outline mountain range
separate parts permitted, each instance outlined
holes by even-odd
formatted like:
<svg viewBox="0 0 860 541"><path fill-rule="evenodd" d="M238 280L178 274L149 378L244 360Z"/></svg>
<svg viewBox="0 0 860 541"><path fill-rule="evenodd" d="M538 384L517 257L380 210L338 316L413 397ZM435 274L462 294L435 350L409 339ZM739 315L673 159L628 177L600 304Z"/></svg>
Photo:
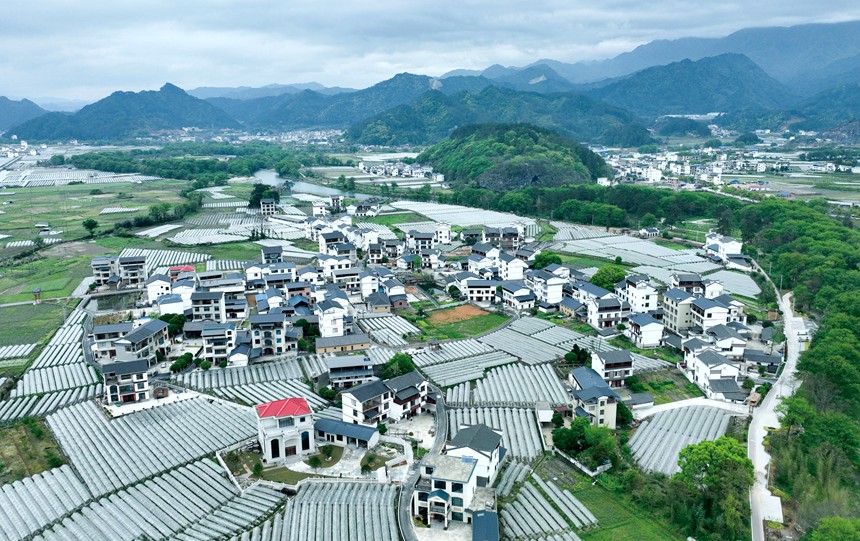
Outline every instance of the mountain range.
<svg viewBox="0 0 860 541"><path fill-rule="evenodd" d="M364 89L331 88L315 83L253 87L199 87L186 92L168 83L158 91L117 92L72 114L48 113L30 101L0 100L0 129L33 140L68 139L120 139L154 131L193 127L273 131L312 128L343 128L353 141L370 144L426 144L440 141L458 127L477 122L528 122L558 131L579 140L614 145L640 145L651 140L644 127L665 115L725 112L716 122L739 129L793 126L825 131L860 117L860 22L741 30L723 38L689 38L655 41L606 61L571 64L545 59L523 67L491 66L484 70L456 70L439 77L403 73ZM673 125L670 129L701 131L700 127Z"/></svg>

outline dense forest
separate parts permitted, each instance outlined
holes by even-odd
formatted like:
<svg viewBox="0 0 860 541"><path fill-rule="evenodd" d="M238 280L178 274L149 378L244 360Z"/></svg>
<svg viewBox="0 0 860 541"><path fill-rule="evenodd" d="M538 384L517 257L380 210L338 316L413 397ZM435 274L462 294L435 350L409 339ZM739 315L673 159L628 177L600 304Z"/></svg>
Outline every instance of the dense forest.
<svg viewBox="0 0 860 541"><path fill-rule="evenodd" d="M794 398L784 401L782 429L769 437L774 466L774 485L797 503L792 508L799 524L804 528L816 525L821 518L836 515L850 517L860 516L857 497L860 493L860 360L860 233L851 227L851 221L842 222L827 216L828 206L824 201L805 204L770 200L746 207L740 214L740 225L744 233L744 239L760 252L759 262L767 269L772 263L771 276L793 291L797 309L821 316L819 329L808 350L801 355L799 369L803 383Z"/></svg>
<svg viewBox="0 0 860 541"><path fill-rule="evenodd" d="M326 165L352 165L321 153L311 153L283 148L272 144L256 142L238 146L225 143L189 143L169 145L159 149L86 153L69 158L68 163L82 169L91 169L121 173L138 173L166 178L207 182L224 182L233 176L250 176L262 169L274 169L284 178L296 177L303 166ZM216 157L231 157L225 160Z"/></svg>
<svg viewBox="0 0 860 541"><path fill-rule="evenodd" d="M710 217L718 220L718 228L726 233L731 233L737 224L738 211L744 204L737 200L709 193L664 190L639 186L623 185L609 188L595 185L572 185L561 187L527 187L502 193L482 188L465 188L448 193L439 194L437 200L442 203L456 204L587 224L611 227L626 227L648 213L662 219L664 224L671 225L692 217Z"/></svg>
<svg viewBox="0 0 860 541"><path fill-rule="evenodd" d="M593 183L598 177L610 175L612 171L598 155L580 144L548 130L527 124L485 124L468 126L455 130L449 139L427 149L418 156L416 161L433 166L435 170L444 174L448 182L459 185L472 183L485 188L501 191L528 186L560 186L570 184Z"/></svg>

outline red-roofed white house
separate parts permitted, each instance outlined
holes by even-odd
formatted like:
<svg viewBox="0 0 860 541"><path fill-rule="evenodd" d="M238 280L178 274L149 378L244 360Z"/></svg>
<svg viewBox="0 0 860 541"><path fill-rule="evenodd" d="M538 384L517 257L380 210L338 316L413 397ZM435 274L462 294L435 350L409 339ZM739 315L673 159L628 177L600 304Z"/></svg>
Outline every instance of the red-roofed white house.
<svg viewBox="0 0 860 541"><path fill-rule="evenodd" d="M305 398L287 398L255 406L255 413L258 420L258 436L265 463L294 459L298 460L303 456L315 452L315 445L312 412Z"/></svg>

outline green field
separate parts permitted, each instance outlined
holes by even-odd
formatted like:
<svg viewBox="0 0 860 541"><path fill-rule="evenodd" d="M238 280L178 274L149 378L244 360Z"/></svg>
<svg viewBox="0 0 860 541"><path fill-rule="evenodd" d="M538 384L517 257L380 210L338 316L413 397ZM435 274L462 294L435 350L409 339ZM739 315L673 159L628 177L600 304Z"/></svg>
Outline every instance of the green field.
<svg viewBox="0 0 860 541"><path fill-rule="evenodd" d="M7 303L33 300L32 289L41 287L43 299L62 297L68 296L87 276L91 276L91 256L77 256L68 258L52 257L44 254L54 248L41 251L34 261L4 266L0 267L0 303Z"/></svg>
<svg viewBox="0 0 860 541"><path fill-rule="evenodd" d="M600 267L609 264L615 264L614 260L605 259L579 254L572 254L559 252L558 255L562 258L562 263L584 268L593 267ZM620 266L629 267L633 267L634 265L622 262Z"/></svg>
<svg viewBox="0 0 860 541"><path fill-rule="evenodd" d="M639 381L646 387L646 391L652 393L656 405L682 400L704 396L702 392L692 383L676 370L666 370L662 371L643 373L638 375Z"/></svg>
<svg viewBox="0 0 860 541"><path fill-rule="evenodd" d="M94 218L99 224L99 230L112 228L114 223L121 222L147 213L149 206L158 203L176 203L184 200L178 194L186 185L186 181L160 180L140 184L124 183L27 188L14 188L14 196L7 196L3 199L11 199L15 203L2 207L5 213L0 215L0 233L11 235L4 242L19 240L31 240L38 236L38 230L34 227L36 223L49 223L52 229L64 231L58 236L66 240L80 238L87 235L81 224L86 218ZM139 212L100 215L101 210L108 207L140 208Z"/></svg>
<svg viewBox="0 0 860 541"><path fill-rule="evenodd" d="M65 462L59 449L50 432L46 427L44 421L38 420L29 420L25 422L20 422L0 429L0 485L4 485L18 480L38 474L61 465Z"/></svg>
<svg viewBox="0 0 860 541"><path fill-rule="evenodd" d="M395 224L411 223L420 222L425 222L429 221L428 217L412 212L400 214L390 214L373 217L363 218L355 221L361 221L383 225L391 227Z"/></svg>
<svg viewBox="0 0 860 541"><path fill-rule="evenodd" d="M506 323L510 318L502 314L490 313L466 319L466 320L435 324L430 322L429 318L418 319L414 324L423 332L422 340L434 339L441 340L470 338L490 331Z"/></svg>
<svg viewBox="0 0 860 541"><path fill-rule="evenodd" d="M0 319L3 323L0 327L0 346L19 344L37 343L52 334L64 321L64 307L54 303L41 303L36 305L29 304L14 306L8 306L0 307ZM72 302L66 305L66 312L73 308L76 303Z"/></svg>
<svg viewBox="0 0 860 541"><path fill-rule="evenodd" d="M600 526L596 529L578 534L585 541L658 541L683 540L684 537L675 532L642 509L637 508L623 493L613 493L598 485L593 485L589 482L579 483L572 492L596 517Z"/></svg>

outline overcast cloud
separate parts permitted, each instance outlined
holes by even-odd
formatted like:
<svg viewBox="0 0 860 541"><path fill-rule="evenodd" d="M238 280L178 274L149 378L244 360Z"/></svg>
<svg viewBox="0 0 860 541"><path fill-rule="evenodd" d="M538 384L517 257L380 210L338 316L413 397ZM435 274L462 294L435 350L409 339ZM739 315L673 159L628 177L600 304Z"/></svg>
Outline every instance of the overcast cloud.
<svg viewBox="0 0 860 541"><path fill-rule="evenodd" d="M705 2L673 0L555 0L524 2L497 0L438 0L430 3L401 0L93 0L84 3L65 0L37 0L4 9L0 39L0 94L12 97L55 97L96 100L115 90L155 89L168 81L187 89L202 86L248 86L315 81L330 86L365 87L403 71L436 76L456 68L482 69L492 64L524 65L544 57L570 62L611 57L654 39L722 36L744 27L860 20L860 5L854 0L803 1L775 0Z"/></svg>

